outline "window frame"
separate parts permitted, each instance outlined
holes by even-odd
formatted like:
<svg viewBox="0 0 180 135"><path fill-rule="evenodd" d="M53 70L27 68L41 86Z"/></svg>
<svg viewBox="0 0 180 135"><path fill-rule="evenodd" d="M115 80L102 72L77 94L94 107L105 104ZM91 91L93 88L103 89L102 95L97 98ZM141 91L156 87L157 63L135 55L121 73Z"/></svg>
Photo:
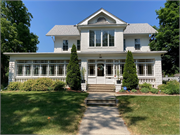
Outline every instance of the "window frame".
<svg viewBox="0 0 180 135"><path fill-rule="evenodd" d="M134 45L135 51L137 51L141 50L141 39L140 38L135 38L134 41ZM138 40L139 39L139 44L136 44L136 40ZM136 45L139 45L139 49L136 49Z"/></svg>
<svg viewBox="0 0 180 135"><path fill-rule="evenodd" d="M63 40L63 51L68 51L68 40ZM67 44L64 44L64 41L67 41Z"/></svg>
<svg viewBox="0 0 180 135"><path fill-rule="evenodd" d="M116 41L115 43L116 31L115 29L99 29L101 30L97 29L89 29L88 32L89 36L88 41L89 39L88 44L89 44L88 48L111 48L115 47ZM96 31L100 31L101 33L101 37L100 35L101 39L101 46L96 46ZM113 31L114 33L114 37L113 35L114 39L114 46L109 46L110 42L110 40L109 36L110 32L108 31ZM103 31L107 31L108 35L107 36L107 46L103 46ZM90 32L93 31L94 31L94 37L93 35L94 39L94 43L92 44L95 46L90 46L91 44L90 34L91 36Z"/></svg>
<svg viewBox="0 0 180 135"><path fill-rule="evenodd" d="M77 40L77 51L80 51L81 49L81 41L80 40ZM79 44L78 42L79 41Z"/></svg>

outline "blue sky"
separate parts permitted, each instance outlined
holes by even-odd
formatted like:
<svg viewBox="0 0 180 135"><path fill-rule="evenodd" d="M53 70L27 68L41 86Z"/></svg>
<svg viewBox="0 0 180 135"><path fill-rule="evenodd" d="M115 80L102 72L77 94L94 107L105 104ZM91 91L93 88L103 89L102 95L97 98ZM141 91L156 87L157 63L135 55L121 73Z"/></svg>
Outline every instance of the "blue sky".
<svg viewBox="0 0 180 135"><path fill-rule="evenodd" d="M156 14L155 10L159 10L161 8L159 7L164 7L165 0L163 1L23 1L23 2L28 9L28 10L33 16L31 23L30 31L37 35L39 38L40 43L38 44L38 48L39 48L37 52L53 52L54 50L54 44L50 36L45 36L48 31L56 25L74 25L78 23L101 8L105 8L104 9L118 17L124 21L128 23L148 23L153 26L154 25L159 26L159 21Z"/></svg>

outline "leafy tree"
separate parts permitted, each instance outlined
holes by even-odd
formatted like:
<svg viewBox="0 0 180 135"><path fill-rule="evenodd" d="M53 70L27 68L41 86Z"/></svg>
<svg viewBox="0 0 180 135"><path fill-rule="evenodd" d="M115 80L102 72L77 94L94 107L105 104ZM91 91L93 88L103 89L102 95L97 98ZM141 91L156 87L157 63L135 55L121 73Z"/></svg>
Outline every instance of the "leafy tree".
<svg viewBox="0 0 180 135"><path fill-rule="evenodd" d="M71 50L71 54L70 61L67 67L67 73L66 82L69 86L71 89L76 90L80 90L81 88L81 77L78 61L78 57L76 47L73 43L73 45Z"/></svg>
<svg viewBox="0 0 180 135"><path fill-rule="evenodd" d="M179 72L179 1L167 1L164 8L160 8L160 10L156 10L156 14L158 15L159 23L159 29L156 30L159 32L153 35L152 35L150 44L149 44L152 51L167 51L167 53L163 56L162 57L162 69L165 74L174 74Z"/></svg>
<svg viewBox="0 0 180 135"><path fill-rule="evenodd" d="M1 1L1 74L2 80L3 81L5 81L0 83L7 83L7 77L5 77L5 74L7 74L8 70L9 57L6 56L2 53L5 52L36 52L38 48L37 47L38 42L39 44L38 37L38 36L29 31L30 23L31 19L33 18L32 14L28 12L28 10L22 1Z"/></svg>
<svg viewBox="0 0 180 135"><path fill-rule="evenodd" d="M126 86L128 89L132 89L137 87L139 81L137 76L136 67L134 63L133 56L130 50L129 52L128 50L127 55L124 67L123 78L122 86Z"/></svg>

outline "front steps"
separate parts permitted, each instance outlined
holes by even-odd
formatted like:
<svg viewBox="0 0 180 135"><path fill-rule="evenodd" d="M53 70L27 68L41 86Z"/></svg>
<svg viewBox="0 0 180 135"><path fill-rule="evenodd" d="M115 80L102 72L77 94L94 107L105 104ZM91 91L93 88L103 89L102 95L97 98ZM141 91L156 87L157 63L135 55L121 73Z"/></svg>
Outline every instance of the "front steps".
<svg viewBox="0 0 180 135"><path fill-rule="evenodd" d="M101 93L108 92L115 92L115 86L112 84L89 84L88 87L88 92L103 92Z"/></svg>
<svg viewBox="0 0 180 135"><path fill-rule="evenodd" d="M95 105L108 106L116 106L117 102L116 98L112 99L86 99L86 105Z"/></svg>

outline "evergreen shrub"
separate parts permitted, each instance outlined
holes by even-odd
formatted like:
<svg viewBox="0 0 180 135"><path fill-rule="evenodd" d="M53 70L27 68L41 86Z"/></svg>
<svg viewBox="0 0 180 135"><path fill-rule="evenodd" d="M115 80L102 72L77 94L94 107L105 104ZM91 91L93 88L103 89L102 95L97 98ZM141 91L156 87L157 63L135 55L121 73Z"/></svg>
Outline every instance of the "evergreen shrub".
<svg viewBox="0 0 180 135"><path fill-rule="evenodd" d="M53 82L53 86L52 86L54 90L63 90L64 86L65 88L65 83L61 81L57 80Z"/></svg>
<svg viewBox="0 0 180 135"><path fill-rule="evenodd" d="M129 89L135 89L138 85L139 81L137 76L136 67L134 63L133 56L131 52L132 51L128 51L124 67L123 78L122 86L124 87L125 86Z"/></svg>
<svg viewBox="0 0 180 135"><path fill-rule="evenodd" d="M81 75L78 62L78 57L76 47L73 43L73 45L71 51L70 61L67 67L67 71L66 82L72 90L80 90L81 88Z"/></svg>

